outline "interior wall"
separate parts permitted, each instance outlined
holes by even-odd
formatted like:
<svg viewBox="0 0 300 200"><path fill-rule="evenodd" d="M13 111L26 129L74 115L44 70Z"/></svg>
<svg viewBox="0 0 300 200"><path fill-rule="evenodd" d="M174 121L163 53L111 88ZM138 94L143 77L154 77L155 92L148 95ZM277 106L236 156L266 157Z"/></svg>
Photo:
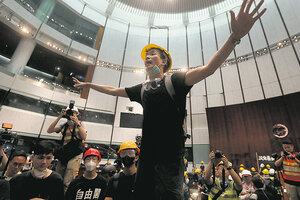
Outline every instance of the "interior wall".
<svg viewBox="0 0 300 200"><path fill-rule="evenodd" d="M207 115L209 134L210 151L221 150L235 166L239 166L240 163L246 164L246 167L256 166L256 153L279 153L282 149L280 144L281 140L273 136L272 131L272 126L279 123L287 126L289 130L289 134L287 137L291 139L296 147L296 151L299 151L300 143L300 136L299 132L300 128L300 116L299 112L300 106L300 92L280 97L279 97L242 104L215 108L207 108Z"/></svg>

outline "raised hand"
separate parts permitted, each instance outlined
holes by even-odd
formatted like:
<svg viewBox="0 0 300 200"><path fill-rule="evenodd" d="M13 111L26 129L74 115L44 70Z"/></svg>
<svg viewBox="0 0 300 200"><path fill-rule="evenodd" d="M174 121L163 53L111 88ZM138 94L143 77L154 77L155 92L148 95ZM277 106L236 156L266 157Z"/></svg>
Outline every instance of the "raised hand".
<svg viewBox="0 0 300 200"><path fill-rule="evenodd" d="M82 82L77 79L78 78L72 77L74 83L74 87L77 88L85 88L90 87L90 84L86 82Z"/></svg>
<svg viewBox="0 0 300 200"><path fill-rule="evenodd" d="M249 13L254 0L250 0L247 5L247 0L244 0L237 16L235 16L235 13L231 10L230 9L231 19L231 28L233 36L231 36L235 39L240 39L248 33L252 27L256 20L264 14L266 10L266 8L265 8L259 13L255 16L254 16L262 5L264 1L265 0L261 0L257 6L253 9L251 13Z"/></svg>

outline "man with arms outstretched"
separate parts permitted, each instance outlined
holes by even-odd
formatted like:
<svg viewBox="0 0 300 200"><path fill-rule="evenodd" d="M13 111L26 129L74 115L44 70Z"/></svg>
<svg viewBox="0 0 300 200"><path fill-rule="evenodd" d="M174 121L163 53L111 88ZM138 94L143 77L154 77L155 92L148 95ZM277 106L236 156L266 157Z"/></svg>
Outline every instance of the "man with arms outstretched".
<svg viewBox="0 0 300 200"><path fill-rule="evenodd" d="M223 63L233 50L243 36L247 34L255 22L267 9L263 9L258 15L257 12L263 3L263 0L250 12L250 8L253 3L253 0L248 1L244 0L237 16L231 10L231 28L232 32L225 43L215 54L205 66L194 69L187 72L180 72L172 74L170 78L175 95L171 97L166 80L166 76L164 74L170 70L172 64L172 60L168 51L161 47L151 44L143 48L141 55L145 64L145 69L150 79L141 84L127 88L118 88L85 82L81 82L74 78L75 87L80 88L91 88L105 94L116 96L127 97L132 101L139 102L143 107L143 114L144 118L143 122L141 150L135 184L135 199L162 199L166 200L170 199L175 200L183 198L182 187L184 171L183 157L184 143L184 132L182 127L185 115L186 97L192 86L214 73L219 66Z"/></svg>

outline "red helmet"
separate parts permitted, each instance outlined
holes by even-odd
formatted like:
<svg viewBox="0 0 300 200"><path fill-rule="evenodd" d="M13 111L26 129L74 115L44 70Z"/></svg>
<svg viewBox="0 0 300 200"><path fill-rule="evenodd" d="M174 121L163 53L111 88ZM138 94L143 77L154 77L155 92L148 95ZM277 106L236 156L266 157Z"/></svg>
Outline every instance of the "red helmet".
<svg viewBox="0 0 300 200"><path fill-rule="evenodd" d="M94 148L89 148L89 149L85 151L83 158L84 161L86 157L89 156L97 156L100 162L101 160L101 156L98 150Z"/></svg>

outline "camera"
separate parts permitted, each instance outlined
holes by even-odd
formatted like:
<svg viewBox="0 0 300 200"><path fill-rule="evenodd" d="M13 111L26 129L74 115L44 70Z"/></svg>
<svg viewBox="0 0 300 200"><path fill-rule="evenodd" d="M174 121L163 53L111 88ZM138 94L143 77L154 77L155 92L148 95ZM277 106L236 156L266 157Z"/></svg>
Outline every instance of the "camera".
<svg viewBox="0 0 300 200"><path fill-rule="evenodd" d="M68 120L72 119L69 117L74 115L74 110L73 110L75 102L74 100L71 100L69 105L66 110L66 114L62 116L64 117L62 118L67 118Z"/></svg>
<svg viewBox="0 0 300 200"><path fill-rule="evenodd" d="M216 150L215 153L215 158L222 158L223 154L220 150Z"/></svg>
<svg viewBox="0 0 300 200"><path fill-rule="evenodd" d="M6 144L10 144L13 145L17 144L18 139L17 134L12 132L13 131L9 131L9 129L12 129L13 125L14 124L2 123L2 128L5 130L1 130L0 133L0 145Z"/></svg>

